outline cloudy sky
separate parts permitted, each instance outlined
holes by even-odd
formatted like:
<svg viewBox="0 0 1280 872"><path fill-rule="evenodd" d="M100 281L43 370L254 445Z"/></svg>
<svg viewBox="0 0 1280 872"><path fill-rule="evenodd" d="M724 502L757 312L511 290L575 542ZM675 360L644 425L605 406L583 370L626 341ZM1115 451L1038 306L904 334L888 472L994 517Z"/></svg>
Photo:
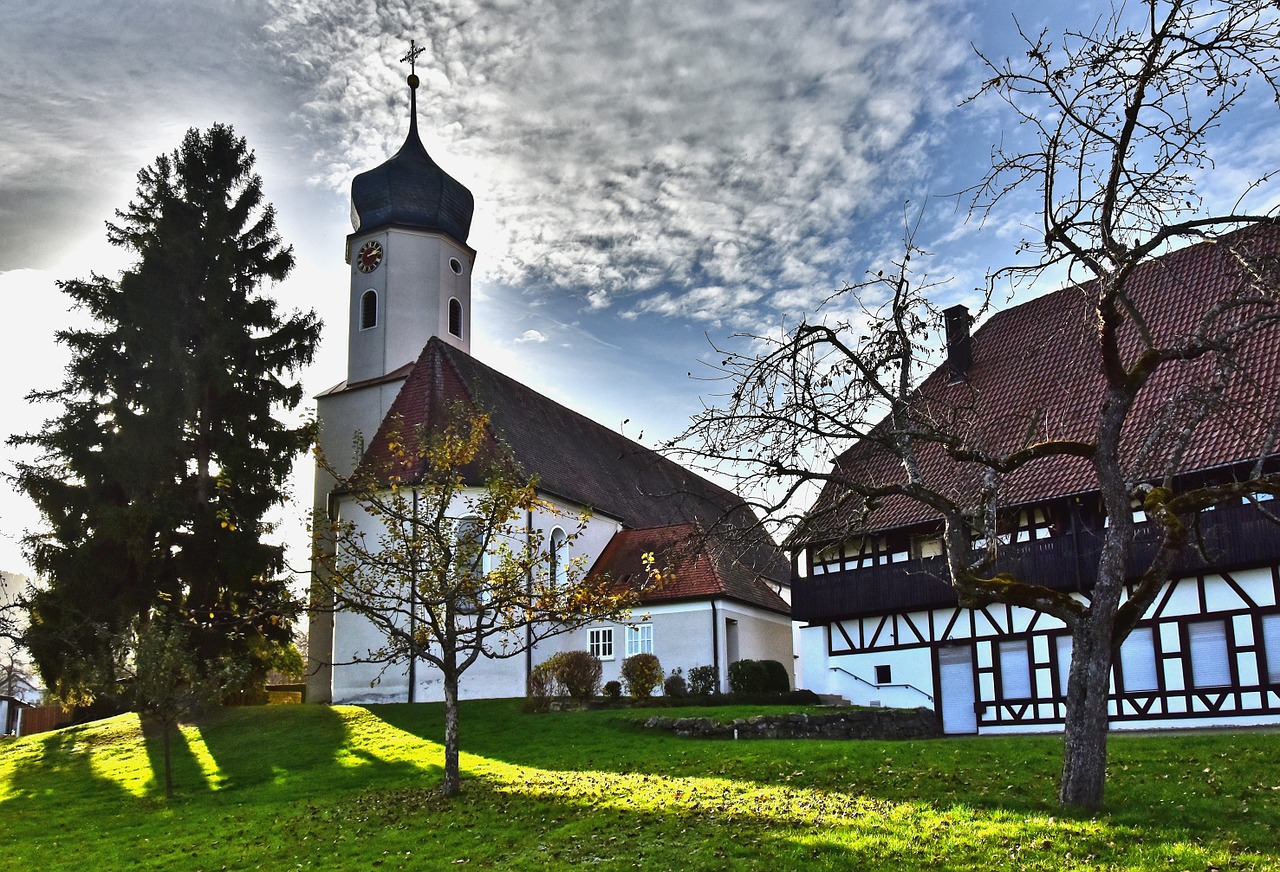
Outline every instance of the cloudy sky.
<svg viewBox="0 0 1280 872"><path fill-rule="evenodd" d="M1009 120L995 105L960 105L982 76L972 47L997 56L1019 51L1010 0L644 0L378 0L359 4L334 0L118 0L105 4L50 0L35 15L14 0L0 0L0 324L0 435L36 429L51 411L23 402L27 391L57 386L67 357L53 341L53 331L76 320L53 285L57 279L120 271L128 263L104 242L103 223L130 200L137 170L177 144L186 128L228 122L248 140L299 266L274 292L288 308L314 308L327 324L322 354L302 378L313 395L344 377L347 270L343 260L350 178L394 153L407 131L406 66L397 62L414 38L427 49L418 66L420 128L431 155L475 194L474 355L579 410L650 445L679 431L710 388L687 375L732 333L772 331L811 309L833 289L882 263L901 237L905 201L927 205L919 241L937 253L930 273L955 277L948 294L971 299L987 267L1009 262L1017 239L1016 220L978 225L947 195L976 181ZM0 570L24 571L18 537L39 518L7 485L0 485ZM1091 0L1019 13L1027 30L1085 24ZM301 564L306 535L292 526L294 560ZM307 502L310 473L302 471L295 487ZM2 447L0 471L11 470L14 449Z"/></svg>

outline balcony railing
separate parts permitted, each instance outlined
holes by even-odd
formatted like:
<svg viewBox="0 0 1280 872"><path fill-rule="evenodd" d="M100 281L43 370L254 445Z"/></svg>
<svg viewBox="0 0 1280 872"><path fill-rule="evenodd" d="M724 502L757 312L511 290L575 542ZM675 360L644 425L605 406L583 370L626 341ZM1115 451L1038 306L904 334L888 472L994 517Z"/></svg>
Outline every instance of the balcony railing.
<svg viewBox="0 0 1280 872"><path fill-rule="evenodd" d="M792 617L796 621L817 622L853 617L937 608L956 604L956 596L949 584L945 558L933 557L793 579ZM1196 548L1186 547L1175 562L1174 577L1193 574L1208 568L1225 571L1280 562L1280 527L1249 504L1223 507L1201 514L1200 536L1207 561ZM1102 537L1101 531L1068 532L1049 539L1001 546L994 571L1059 590L1089 592L1095 584ZM1159 546L1159 532L1153 523L1140 525L1127 567L1128 577L1135 580L1150 564Z"/></svg>

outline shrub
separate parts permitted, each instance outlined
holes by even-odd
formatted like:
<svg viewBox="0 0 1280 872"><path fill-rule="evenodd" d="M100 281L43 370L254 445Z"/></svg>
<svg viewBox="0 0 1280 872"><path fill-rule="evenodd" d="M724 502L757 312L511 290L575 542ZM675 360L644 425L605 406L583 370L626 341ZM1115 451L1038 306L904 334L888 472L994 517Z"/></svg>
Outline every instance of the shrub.
<svg viewBox="0 0 1280 872"><path fill-rule="evenodd" d="M604 692L606 697L610 700L615 702L621 699L623 687L620 681L612 680L604 684Z"/></svg>
<svg viewBox="0 0 1280 872"><path fill-rule="evenodd" d="M549 662L554 662L554 674L559 683L563 686L570 697L579 700L587 700L594 696L598 690L602 674L601 660L586 650L559 652Z"/></svg>
<svg viewBox="0 0 1280 872"><path fill-rule="evenodd" d="M690 668L688 675L689 692L696 696L708 696L718 692L718 684L715 667L708 665Z"/></svg>
<svg viewBox="0 0 1280 872"><path fill-rule="evenodd" d="M675 668L666 678L663 683L664 695L677 698L684 697L688 694L688 687L681 668Z"/></svg>
<svg viewBox="0 0 1280 872"><path fill-rule="evenodd" d="M630 696L636 699L648 699L663 680L663 672L659 659L651 653L640 653L624 659L621 667L622 677Z"/></svg>
<svg viewBox="0 0 1280 872"><path fill-rule="evenodd" d="M790 682L784 666L777 661L769 660L760 661L743 659L729 665L729 679L731 690L735 693L787 693L790 689Z"/></svg>
<svg viewBox="0 0 1280 872"><path fill-rule="evenodd" d="M531 711L542 712L549 710L551 698L557 695L560 689L559 682L556 676L556 661L558 653L547 660L535 666L531 672L528 680L526 708Z"/></svg>

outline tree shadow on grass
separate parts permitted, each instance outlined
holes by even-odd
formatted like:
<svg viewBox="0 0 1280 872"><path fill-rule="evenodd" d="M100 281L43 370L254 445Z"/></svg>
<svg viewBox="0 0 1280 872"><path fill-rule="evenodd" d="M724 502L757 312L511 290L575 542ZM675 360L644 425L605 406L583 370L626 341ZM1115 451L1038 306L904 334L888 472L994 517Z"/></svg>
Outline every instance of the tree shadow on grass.
<svg viewBox="0 0 1280 872"><path fill-rule="evenodd" d="M607 773L531 772L501 777L469 776L461 795L447 800L433 790L379 791L349 798L330 808L323 830L306 837L324 843L326 832L344 832L347 838L330 860L351 868L383 855L413 855L413 861L437 869L453 863L504 869L558 869L587 863L599 868L763 869L796 868L887 869L1097 868L1091 855L1101 856L1123 868L1149 865L1151 854L1165 852L1207 868L1227 857L1225 848L1199 846L1184 838L1145 846L1120 828L1044 818L1029 821L1015 815L992 816L981 811L940 811L925 803L897 803L814 790L762 790L755 785L673 779L641 775L616 778ZM401 833L431 833L430 841L415 843Z"/></svg>
<svg viewBox="0 0 1280 872"><path fill-rule="evenodd" d="M120 781L103 773L93 760L94 749L83 727L71 727L24 739L5 749L9 771L0 806L0 831L7 846L0 854L9 856L0 865L13 861L15 868L40 868L40 858L65 854L68 847L84 843L108 844L120 836L109 820L115 809L136 804L141 800ZM148 778L144 760L137 760L137 778L144 783ZM22 863L19 858L24 852L32 862Z"/></svg>
<svg viewBox="0 0 1280 872"><path fill-rule="evenodd" d="M704 740L639 729L635 724L645 713L572 712L528 715L518 700L463 701L461 715L461 749L467 753L516 765L563 772L643 773L666 777L713 777L766 786L805 787L907 804L924 801L937 810L958 809L986 815L1070 819L1056 804L1062 752L1059 736L991 737L916 741ZM1156 841L1192 838L1220 844L1235 842L1266 855L1280 852L1280 838L1255 822L1280 814L1280 798L1272 781L1258 780L1239 797L1206 795L1204 787L1188 780L1174 808L1158 808L1160 783L1188 777L1181 750L1174 746L1164 761L1152 760L1154 745L1127 738L1114 742L1109 802L1102 819L1121 830L1131 828ZM434 740L443 735L442 707L436 705L386 705L371 710L397 728ZM1270 751L1255 750L1260 772L1280 769L1279 742Z"/></svg>
<svg viewBox="0 0 1280 872"><path fill-rule="evenodd" d="M176 798L209 792L216 786L210 783L209 775L197 759L197 755L183 729L176 727L171 732L170 745L173 784ZM166 782L164 759L164 726L144 720L142 724L145 750L151 768L152 776L149 794L156 797L165 798Z"/></svg>
<svg viewBox="0 0 1280 872"><path fill-rule="evenodd" d="M199 722L200 735L217 769L217 790L239 792L252 789L267 793L272 800L290 801L315 797L318 793L364 788L371 784L399 785L421 783L424 778L433 778L433 767L372 751L353 736L353 730L360 730L362 712L358 708L343 714L328 706L273 706L223 710ZM254 740L260 731L289 736L288 742Z"/></svg>

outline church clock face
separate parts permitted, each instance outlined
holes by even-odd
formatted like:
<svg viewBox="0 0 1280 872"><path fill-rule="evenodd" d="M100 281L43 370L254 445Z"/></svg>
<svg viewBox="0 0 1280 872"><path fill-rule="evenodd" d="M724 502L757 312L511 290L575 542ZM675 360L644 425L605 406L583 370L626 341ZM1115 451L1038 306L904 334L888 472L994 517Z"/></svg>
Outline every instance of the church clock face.
<svg viewBox="0 0 1280 872"><path fill-rule="evenodd" d="M383 260L383 247L378 241L368 241L360 249L356 258L356 263L359 270L364 273L370 273L377 269Z"/></svg>

